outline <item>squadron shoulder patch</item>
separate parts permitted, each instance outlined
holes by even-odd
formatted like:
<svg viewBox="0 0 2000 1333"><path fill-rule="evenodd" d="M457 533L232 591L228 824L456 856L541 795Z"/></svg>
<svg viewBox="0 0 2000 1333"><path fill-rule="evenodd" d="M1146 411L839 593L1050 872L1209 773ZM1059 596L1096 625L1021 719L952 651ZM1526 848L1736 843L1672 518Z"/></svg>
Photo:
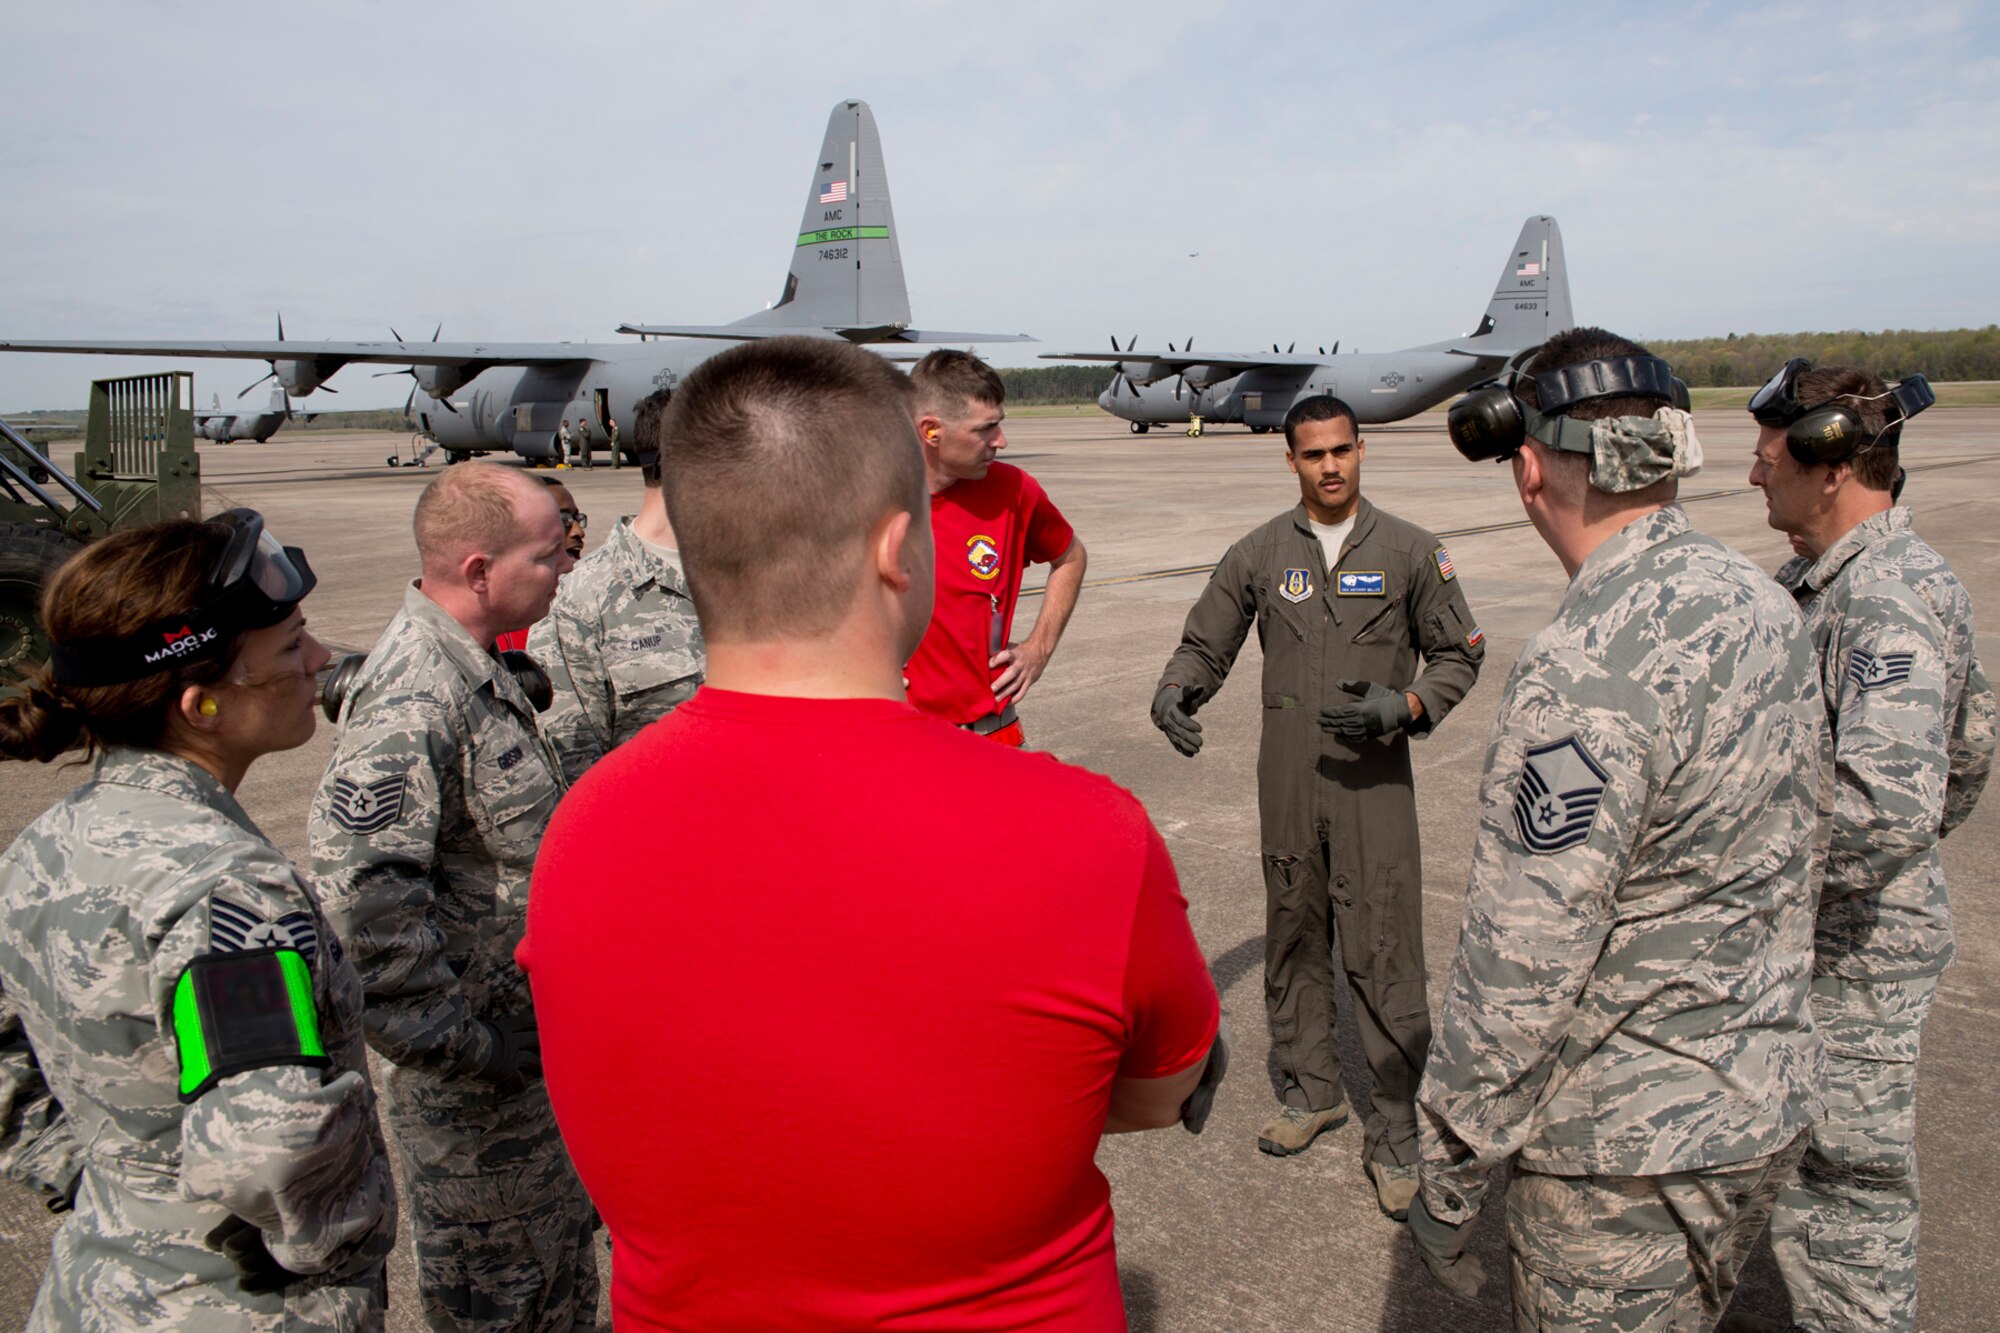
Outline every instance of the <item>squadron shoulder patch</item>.
<svg viewBox="0 0 2000 1333"><path fill-rule="evenodd" d="M1910 652L1876 654L1856 647L1851 653L1847 674L1850 682L1861 692L1867 692L1906 682L1910 677L1914 662L1914 654Z"/></svg>
<svg viewBox="0 0 2000 1333"><path fill-rule="evenodd" d="M1434 550L1434 559L1437 565L1441 578L1446 581L1452 581L1455 577L1455 570L1450 556L1446 548L1441 545Z"/></svg>
<svg viewBox="0 0 2000 1333"><path fill-rule="evenodd" d="M210 950L214 952L242 952L273 948L294 948L309 964L314 961L318 946L317 930L312 914L302 911L288 913L274 920L268 920L249 908L218 896L210 896Z"/></svg>
<svg viewBox="0 0 2000 1333"><path fill-rule="evenodd" d="M347 833L363 836L379 831L395 821L400 816L406 784L406 775L400 774L370 783L359 783L347 778L335 778L329 813L334 822Z"/></svg>
<svg viewBox="0 0 2000 1333"><path fill-rule="evenodd" d="M1303 568L1289 568L1283 571L1279 584L1278 591L1286 600L1295 604L1302 602L1314 594L1310 573Z"/></svg>
<svg viewBox="0 0 2000 1333"><path fill-rule="evenodd" d="M1518 834L1531 853L1552 854L1581 844L1588 838L1609 778L1575 734L1554 742L1529 749L1515 790L1514 813Z"/></svg>
<svg viewBox="0 0 2000 1333"><path fill-rule="evenodd" d="M1381 597L1386 595L1386 571L1341 571L1337 577L1336 592L1338 596L1347 597L1358 596Z"/></svg>

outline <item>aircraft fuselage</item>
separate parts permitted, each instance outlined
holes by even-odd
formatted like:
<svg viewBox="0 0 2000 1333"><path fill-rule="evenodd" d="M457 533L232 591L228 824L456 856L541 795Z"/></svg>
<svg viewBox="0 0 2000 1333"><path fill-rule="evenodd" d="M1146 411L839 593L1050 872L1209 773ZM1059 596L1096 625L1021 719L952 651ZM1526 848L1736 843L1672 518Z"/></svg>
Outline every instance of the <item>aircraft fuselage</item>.
<svg viewBox="0 0 2000 1333"><path fill-rule="evenodd" d="M1505 366L1505 357L1475 357L1448 353L1451 342L1390 353L1340 355L1313 366L1257 368L1208 386L1189 385L1177 399L1170 378L1105 392L1097 399L1102 409L1128 421L1150 425L1184 424L1197 412L1210 423L1237 421L1258 429L1279 429L1293 404L1303 397L1329 395L1341 398L1353 408L1360 425L1392 423L1427 410L1475 384L1496 377Z"/></svg>
<svg viewBox="0 0 2000 1333"><path fill-rule="evenodd" d="M556 456L559 425L569 423L572 454L581 454L576 422L583 419L590 444L599 450L607 446L610 422L616 421L627 444L639 401L661 389L673 389L694 366L734 344L725 341L680 339L628 344L579 345L580 360L566 365L488 368L444 401L419 389L411 407L426 431L442 448L454 453L512 452L537 461Z"/></svg>
<svg viewBox="0 0 2000 1333"><path fill-rule="evenodd" d="M279 412L222 414L210 413L201 415L196 424L196 435L200 438L218 442L253 441L259 443L267 442L285 422L285 413Z"/></svg>

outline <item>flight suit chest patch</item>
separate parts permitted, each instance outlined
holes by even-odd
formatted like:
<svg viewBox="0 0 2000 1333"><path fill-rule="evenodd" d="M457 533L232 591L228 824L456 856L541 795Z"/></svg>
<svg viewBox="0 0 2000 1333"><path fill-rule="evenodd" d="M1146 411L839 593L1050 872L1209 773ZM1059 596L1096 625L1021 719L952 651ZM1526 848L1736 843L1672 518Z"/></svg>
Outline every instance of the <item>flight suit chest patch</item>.
<svg viewBox="0 0 2000 1333"><path fill-rule="evenodd" d="M1344 597L1386 597L1386 571L1340 571L1336 578L1336 595Z"/></svg>
<svg viewBox="0 0 2000 1333"><path fill-rule="evenodd" d="M1278 582L1278 594L1290 603L1297 604L1303 602L1313 595L1312 580L1309 571L1299 568L1289 568L1284 570Z"/></svg>

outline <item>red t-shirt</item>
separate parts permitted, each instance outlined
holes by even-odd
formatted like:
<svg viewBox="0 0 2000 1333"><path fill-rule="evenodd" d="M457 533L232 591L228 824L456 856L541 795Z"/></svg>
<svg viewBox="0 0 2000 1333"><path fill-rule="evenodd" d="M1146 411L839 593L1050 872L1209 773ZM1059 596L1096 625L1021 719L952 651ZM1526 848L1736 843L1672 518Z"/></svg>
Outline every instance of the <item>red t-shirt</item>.
<svg viewBox="0 0 2000 1333"><path fill-rule="evenodd" d="M511 631L503 632L497 636L494 644L495 652L501 652L511 650L526 650L529 637L532 627Z"/></svg>
<svg viewBox="0 0 2000 1333"><path fill-rule="evenodd" d="M930 628L904 671L911 704L956 725L973 721L998 711L991 684L1000 673L989 667L996 612L1003 643L1011 638L1011 626L1026 564L1053 562L1069 549L1074 537L1072 528L1031 475L996 460L982 480L961 480L931 498L931 515L936 553L935 603Z"/></svg>
<svg viewBox="0 0 2000 1333"><path fill-rule="evenodd" d="M560 804L541 846L519 960L531 979L550 1095L574 1164L614 1237L613 1309L619 1329L1124 1329L1107 1182L1093 1163L1115 1077L1160 1078L1186 1069L1208 1049L1218 1023L1218 1004L1164 845L1138 801L1103 777L953 729L891 700L798 700L707 689L593 767Z"/></svg>

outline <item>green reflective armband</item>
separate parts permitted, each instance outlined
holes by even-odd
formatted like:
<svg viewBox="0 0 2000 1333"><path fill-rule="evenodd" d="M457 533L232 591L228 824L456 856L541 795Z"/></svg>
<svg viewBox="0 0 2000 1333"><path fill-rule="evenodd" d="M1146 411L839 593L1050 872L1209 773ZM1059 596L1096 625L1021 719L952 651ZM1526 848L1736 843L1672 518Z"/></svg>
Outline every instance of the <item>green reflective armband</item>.
<svg viewBox="0 0 2000 1333"><path fill-rule="evenodd" d="M258 1068L283 1065L327 1067L333 1063L324 1049L308 966L297 949L282 947L246 951L214 952L193 959L175 986L172 1015L180 1066L179 1101L192 1103L227 1076Z"/></svg>

